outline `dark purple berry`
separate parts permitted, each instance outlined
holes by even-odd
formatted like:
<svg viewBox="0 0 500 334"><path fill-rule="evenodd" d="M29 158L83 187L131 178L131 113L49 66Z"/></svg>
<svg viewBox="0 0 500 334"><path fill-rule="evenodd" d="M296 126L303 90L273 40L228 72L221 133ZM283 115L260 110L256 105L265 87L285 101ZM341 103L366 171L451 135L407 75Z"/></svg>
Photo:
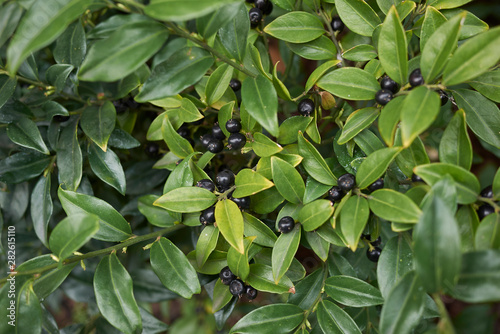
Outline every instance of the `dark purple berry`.
<svg viewBox="0 0 500 334"><path fill-rule="evenodd" d="M309 116L314 112L315 106L314 102L310 99L304 99L300 101L298 105L298 112L303 116Z"/></svg>
<svg viewBox="0 0 500 334"><path fill-rule="evenodd" d="M219 276L221 280L221 282L225 285L229 285L236 277L231 271L228 266L226 266L220 271Z"/></svg>
<svg viewBox="0 0 500 334"><path fill-rule="evenodd" d="M382 250L378 247L373 247L373 249L367 249L367 251L366 253L369 260L373 262L378 262Z"/></svg>
<svg viewBox="0 0 500 334"><path fill-rule="evenodd" d="M354 188L356 184L355 180L355 176L352 174L348 173L339 177L337 181L339 187L345 192L347 192Z"/></svg>
<svg viewBox="0 0 500 334"><path fill-rule="evenodd" d="M145 147L145 152L148 156L152 158L156 158L158 156L159 152L159 148L158 144L154 143L147 143Z"/></svg>
<svg viewBox="0 0 500 334"><path fill-rule="evenodd" d="M241 122L235 119L229 119L226 123L226 125L225 125L228 132L233 133L239 133L242 127Z"/></svg>
<svg viewBox="0 0 500 334"><path fill-rule="evenodd" d="M484 204L478 208L477 212L479 219L480 220L481 220L487 216L495 212L494 208L490 205L488 204Z"/></svg>
<svg viewBox="0 0 500 334"><path fill-rule="evenodd" d="M211 141L215 139L211 134L206 134L200 137L201 143L206 149Z"/></svg>
<svg viewBox="0 0 500 334"><path fill-rule="evenodd" d="M229 285L229 290L232 295L235 296L241 297L245 292L245 286L243 282L239 279L235 279L231 281Z"/></svg>
<svg viewBox="0 0 500 334"><path fill-rule="evenodd" d="M381 81L380 83L380 87L383 89L388 90L395 94L396 93L399 91L399 85L393 80L389 77L388 76L384 76Z"/></svg>
<svg viewBox="0 0 500 334"><path fill-rule="evenodd" d="M207 147L208 151L215 154L223 151L224 146L222 141L217 139L213 139L208 143Z"/></svg>
<svg viewBox="0 0 500 334"><path fill-rule="evenodd" d="M250 209L250 201L251 201L249 196L245 196L247 197L235 198L231 198L231 199L239 208L243 210L247 210Z"/></svg>
<svg viewBox="0 0 500 334"><path fill-rule="evenodd" d="M215 123L212 128L212 136L216 139L221 140L225 139L226 136L225 135L220 127L218 123Z"/></svg>
<svg viewBox="0 0 500 334"><path fill-rule="evenodd" d="M241 81L233 78L230 82L229 85L234 92L239 91L241 88Z"/></svg>
<svg viewBox="0 0 500 334"><path fill-rule="evenodd" d="M494 194L493 192L492 185L490 185L486 187L481 191L480 196L486 198L493 198Z"/></svg>
<svg viewBox="0 0 500 334"><path fill-rule="evenodd" d="M375 241L371 242L371 245L375 247L376 247L380 246L381 242L381 236L379 236Z"/></svg>
<svg viewBox="0 0 500 334"><path fill-rule="evenodd" d="M332 18L331 25L333 31L339 31L339 32L343 30L345 26L344 25L344 24L340 18L341 17L336 16Z"/></svg>
<svg viewBox="0 0 500 334"><path fill-rule="evenodd" d="M258 293L258 291L254 288L250 286L246 286L246 296L248 300L253 300L257 297Z"/></svg>
<svg viewBox="0 0 500 334"><path fill-rule="evenodd" d="M380 89L375 95L375 100L378 104L383 105L385 105L390 102L393 98L393 94L391 91L383 89Z"/></svg>
<svg viewBox="0 0 500 334"><path fill-rule="evenodd" d="M216 183L219 190L224 189L228 189L233 185L235 180L235 176L233 172L229 170L226 169L218 173L216 177Z"/></svg>
<svg viewBox="0 0 500 334"><path fill-rule="evenodd" d="M384 188L384 180L383 178L379 178L368 187L368 188L371 192Z"/></svg>
<svg viewBox="0 0 500 334"><path fill-rule="evenodd" d="M239 133L233 133L229 136L228 141L228 148L234 150L240 149L241 148L245 145L246 141L246 137L243 134Z"/></svg>
<svg viewBox="0 0 500 334"><path fill-rule="evenodd" d="M421 73L420 67L412 71L409 77L409 82L412 87L416 87L421 85L424 84L424 79Z"/></svg>
<svg viewBox="0 0 500 334"><path fill-rule="evenodd" d="M203 180L199 180L196 184L196 186L210 191L210 192L214 192L215 190L215 185L211 180L207 179L201 179Z"/></svg>
<svg viewBox="0 0 500 334"><path fill-rule="evenodd" d="M178 134L182 137L187 139L188 137L189 139L190 134L189 130L187 126L183 125L177 131Z"/></svg>
<svg viewBox="0 0 500 334"><path fill-rule="evenodd" d="M438 92L440 97L441 105L442 106L443 106L448 102L449 98L446 92L442 90L439 90Z"/></svg>
<svg viewBox="0 0 500 334"><path fill-rule="evenodd" d="M210 225L215 223L215 206L213 206L208 208L203 211L202 212L200 216L200 223L206 226L206 225Z"/></svg>
<svg viewBox="0 0 500 334"><path fill-rule="evenodd" d="M341 188L338 186L333 186L328 192L328 199L333 202L336 202L341 200L344 196L345 195Z"/></svg>
<svg viewBox="0 0 500 334"><path fill-rule="evenodd" d="M115 108L115 110L117 114L121 114L125 112L128 108L127 104L122 100L121 99L112 102Z"/></svg>
<svg viewBox="0 0 500 334"><path fill-rule="evenodd" d="M411 178L412 182L416 183L420 182L424 183L424 180L419 176L415 174L413 174Z"/></svg>
<svg viewBox="0 0 500 334"><path fill-rule="evenodd" d="M261 10L263 14L264 15L268 15L272 12L273 6L270 0L254 0L255 7Z"/></svg>
<svg viewBox="0 0 500 334"><path fill-rule="evenodd" d="M295 222L293 218L289 216L283 216L278 223L278 230L283 233L285 234L291 232L293 229L295 225Z"/></svg>
<svg viewBox="0 0 500 334"><path fill-rule="evenodd" d="M251 25L252 28L256 28L260 23L262 19L263 15L262 11L260 9L256 8L252 8L249 12L249 17Z"/></svg>

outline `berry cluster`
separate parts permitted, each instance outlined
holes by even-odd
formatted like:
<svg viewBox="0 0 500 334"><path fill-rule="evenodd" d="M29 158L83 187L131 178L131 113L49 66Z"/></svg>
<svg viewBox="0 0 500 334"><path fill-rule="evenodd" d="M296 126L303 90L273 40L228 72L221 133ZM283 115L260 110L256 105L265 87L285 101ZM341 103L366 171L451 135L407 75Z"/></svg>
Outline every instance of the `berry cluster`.
<svg viewBox="0 0 500 334"><path fill-rule="evenodd" d="M477 212L479 220L483 219L487 216L495 212L495 210L493 206L489 204L483 204L478 208ZM484 198L492 199L494 195L492 187L492 185L486 187L480 192L480 196Z"/></svg>
<svg viewBox="0 0 500 334"><path fill-rule="evenodd" d="M252 7L249 11L249 15L250 23L252 28L256 28L260 23L262 20L264 15L270 15L273 9L273 5L271 1L267 0L246 0L246 2L255 4L253 9Z"/></svg>
<svg viewBox="0 0 500 334"><path fill-rule="evenodd" d="M241 297L246 294L247 299L252 300L257 297L258 291L254 288L250 286L244 284L244 282L236 277L227 266L220 271L219 275L221 282L225 285L229 285L229 289L230 293L234 296Z"/></svg>
<svg viewBox="0 0 500 334"><path fill-rule="evenodd" d="M339 201L343 198L345 194L355 187L356 183L355 182L355 176L352 174L348 173L339 177L337 181L338 186L333 186L328 192L328 199L333 202L335 202Z"/></svg>
<svg viewBox="0 0 500 334"><path fill-rule="evenodd" d="M224 133L217 122L213 125L211 133L203 135L201 138L201 143L210 153L221 153L224 147L223 141L226 137ZM246 143L246 136L240 133L242 127L240 122L235 119L229 119L226 124L226 130L231 133L227 141L227 146L229 149L236 150L242 148Z"/></svg>
<svg viewBox="0 0 500 334"><path fill-rule="evenodd" d="M390 77L386 76L381 80L380 84L381 90L380 90L376 93L375 98L376 102L381 105L385 105L390 102L393 98L393 94L396 94L399 90L399 85L393 80Z"/></svg>

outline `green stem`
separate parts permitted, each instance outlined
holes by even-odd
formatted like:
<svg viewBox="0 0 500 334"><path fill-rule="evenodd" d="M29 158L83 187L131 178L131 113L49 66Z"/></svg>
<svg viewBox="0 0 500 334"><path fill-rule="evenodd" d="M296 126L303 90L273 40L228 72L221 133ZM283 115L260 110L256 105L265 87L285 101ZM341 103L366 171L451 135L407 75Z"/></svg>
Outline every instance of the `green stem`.
<svg viewBox="0 0 500 334"><path fill-rule="evenodd" d="M133 236L125 241L116 245L106 248L91 252L81 255L72 257L63 261L62 266L81 261L82 260L110 253L118 250L150 239L154 239L161 236L175 231L180 229L184 227L184 225L173 225L175 226L164 228L164 229L140 236ZM16 273L17 274L12 274L0 280L0 285L4 284L9 277L14 276L21 276L41 274L49 270L56 269L62 265L59 263L55 263L50 265L49 265L35 269Z"/></svg>
<svg viewBox="0 0 500 334"><path fill-rule="evenodd" d="M211 53L219 59L224 62L228 64L238 70L253 78L258 77L256 75L245 68L243 64L239 64L232 60L227 57L218 51L211 47L205 42L199 39L192 35L188 32L182 29L176 25L170 22L166 23L170 29L176 34L191 41L200 46Z"/></svg>
<svg viewBox="0 0 500 334"><path fill-rule="evenodd" d="M432 296L437 306L441 316L441 319L438 324L438 332L443 333L455 334L455 332L453 328L451 318L450 318L447 310L439 294L435 292ZM439 330L440 326L442 330Z"/></svg>
<svg viewBox="0 0 500 334"><path fill-rule="evenodd" d="M326 16L323 11L322 12L321 10L320 15L328 29L331 39L335 45L337 50L337 59L341 61L342 67L346 67L345 61L342 56L340 46L336 38L336 36L331 26L331 22L329 22Z"/></svg>
<svg viewBox="0 0 500 334"><path fill-rule="evenodd" d="M146 6L140 3L138 3L132 0L117 0L117 2L127 5L129 5L133 6L142 10L144 10Z"/></svg>

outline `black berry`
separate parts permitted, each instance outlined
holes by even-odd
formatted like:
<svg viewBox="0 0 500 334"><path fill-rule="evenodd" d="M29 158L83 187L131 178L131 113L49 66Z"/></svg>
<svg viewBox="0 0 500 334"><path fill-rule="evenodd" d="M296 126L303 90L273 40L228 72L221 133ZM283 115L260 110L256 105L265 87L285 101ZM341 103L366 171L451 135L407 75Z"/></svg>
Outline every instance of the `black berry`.
<svg viewBox="0 0 500 334"><path fill-rule="evenodd" d="M229 85L234 92L239 91L241 88L241 81L233 78L230 82Z"/></svg>
<svg viewBox="0 0 500 334"><path fill-rule="evenodd" d="M486 198L493 198L493 192L492 185L490 185L486 187L481 191L480 196Z"/></svg>
<svg viewBox="0 0 500 334"><path fill-rule="evenodd" d="M115 110L117 114L121 114L125 112L128 108L127 104L122 100L120 99L121 100L114 101L112 102L115 108Z"/></svg>
<svg viewBox="0 0 500 334"><path fill-rule="evenodd" d="M260 23L262 19L263 15L262 11L260 9L256 8L252 8L249 12L249 17L251 25L252 28L256 28Z"/></svg>
<svg viewBox="0 0 500 334"><path fill-rule="evenodd" d="M201 139L201 144L206 148L208 148L208 144L211 143L209 142L215 139L211 134L206 134L202 136L201 135L200 141Z"/></svg>
<svg viewBox="0 0 500 334"><path fill-rule="evenodd" d="M254 288L250 286L246 286L246 296L248 300L253 300L257 297L258 293L258 291Z"/></svg>
<svg viewBox="0 0 500 334"><path fill-rule="evenodd" d="M210 225L215 223L215 206L212 206L202 212L200 216L200 223L204 225Z"/></svg>
<svg viewBox="0 0 500 334"><path fill-rule="evenodd" d="M53 116L54 123L55 122L61 123L66 121L70 119L70 116L57 115Z"/></svg>
<svg viewBox="0 0 500 334"><path fill-rule="evenodd" d="M215 154L223 151L224 146L222 141L217 139L213 139L208 143L207 147L208 151Z"/></svg>
<svg viewBox="0 0 500 334"><path fill-rule="evenodd" d="M231 271L228 266L226 266L220 271L219 276L221 280L221 282L225 285L229 285L236 277Z"/></svg>
<svg viewBox="0 0 500 334"><path fill-rule="evenodd" d="M310 99L304 99L300 101L298 105L298 112L303 116L309 116L314 112L315 106L314 102Z"/></svg>
<svg viewBox="0 0 500 334"><path fill-rule="evenodd" d="M148 143L145 147L145 153L150 157L155 158L158 156L159 152L159 148L158 144L154 143Z"/></svg>
<svg viewBox="0 0 500 334"><path fill-rule="evenodd" d="M293 218L289 216L283 216L278 223L278 230L283 233L285 234L291 232L295 225L295 222Z"/></svg>
<svg viewBox="0 0 500 334"><path fill-rule="evenodd" d="M187 126L183 125L177 131L177 132L181 137L185 138L189 138L190 134L189 130Z"/></svg>
<svg viewBox="0 0 500 334"><path fill-rule="evenodd" d="M381 242L381 237L379 236L375 241L371 242L371 245L375 247L380 246Z"/></svg>
<svg viewBox="0 0 500 334"><path fill-rule="evenodd" d="M231 198L231 199L240 209L244 210L248 210L250 207L250 201L251 201L249 196L245 197L237 198Z"/></svg>
<svg viewBox="0 0 500 334"><path fill-rule="evenodd" d="M375 100L378 104L383 105L385 105L391 101L393 97L393 93L391 91L384 89L380 89L375 95Z"/></svg>
<svg viewBox="0 0 500 334"><path fill-rule="evenodd" d="M135 109L139 108L140 104L132 98L130 98L126 100L125 103L128 107L130 109Z"/></svg>
<svg viewBox="0 0 500 334"><path fill-rule="evenodd" d="M226 125L225 125L228 132L233 133L239 133L242 127L240 121L239 121L235 119L229 119L226 123Z"/></svg>
<svg viewBox="0 0 500 334"><path fill-rule="evenodd" d="M339 31L339 32L343 30L345 26L344 25L344 24L340 18L341 17L336 16L332 18L331 25L333 31Z"/></svg>
<svg viewBox="0 0 500 334"><path fill-rule="evenodd" d="M344 197L344 193L341 188L337 186L333 186L328 192L328 199L333 202L335 202L339 201Z"/></svg>
<svg viewBox="0 0 500 334"><path fill-rule="evenodd" d="M420 67L411 72L410 76L409 77L409 82L412 87L416 87L421 85L424 83L424 79L421 73Z"/></svg>
<svg viewBox="0 0 500 334"><path fill-rule="evenodd" d="M212 136L216 139L222 140L225 139L225 135L220 127L218 123L215 123L212 128Z"/></svg>
<svg viewBox="0 0 500 334"><path fill-rule="evenodd" d="M261 10L263 14L264 15L268 15L272 12L273 8L273 5L271 1L267 0L254 0L255 7Z"/></svg>
<svg viewBox="0 0 500 334"><path fill-rule="evenodd" d="M439 90L438 92L440 97L441 105L442 106L443 106L448 102L449 98L447 94L443 90Z"/></svg>
<svg viewBox="0 0 500 334"><path fill-rule="evenodd" d="M207 179L201 179L203 180L199 180L196 184L196 186L210 191L211 192L215 191L215 185L211 180Z"/></svg>
<svg viewBox="0 0 500 334"><path fill-rule="evenodd" d="M380 83L380 87L383 89L388 90L395 94L396 93L399 91L399 85L393 80L389 77L388 76L384 76L381 81Z"/></svg>
<svg viewBox="0 0 500 334"><path fill-rule="evenodd" d="M413 174L411 178L412 182L418 183L416 182L422 182L423 184L424 180L421 177L415 174Z"/></svg>
<svg viewBox="0 0 500 334"><path fill-rule="evenodd" d="M246 0L247 3L254 3L254 0Z"/></svg>
<svg viewBox="0 0 500 334"><path fill-rule="evenodd" d="M373 262L378 262L382 250L378 247L373 247L373 250L367 249L367 253L366 253L369 260Z"/></svg>
<svg viewBox="0 0 500 334"><path fill-rule="evenodd" d="M230 188L234 183L235 179L234 173L232 171L228 170L224 170L220 172L219 172L216 177L216 182L219 189L220 190L226 190Z"/></svg>
<svg viewBox="0 0 500 334"><path fill-rule="evenodd" d="M369 190L373 192L374 191L384 188L384 179L382 178L380 178L378 179L368 187Z"/></svg>
<svg viewBox="0 0 500 334"><path fill-rule="evenodd" d="M478 208L477 212L479 219L480 220L481 220L487 216L495 212L494 208L490 205L488 204L484 204Z"/></svg>
<svg viewBox="0 0 500 334"><path fill-rule="evenodd" d="M246 141L246 137L243 134L239 133L233 133L229 136L228 141L228 148L234 150L240 149L241 148L245 145Z"/></svg>
<svg viewBox="0 0 500 334"><path fill-rule="evenodd" d="M337 181L338 185L344 192L348 192L349 190L353 189L356 184L355 181L355 176L352 174L348 173L339 177Z"/></svg>
<svg viewBox="0 0 500 334"><path fill-rule="evenodd" d="M240 280L239 279L235 279L231 281L229 285L229 290L233 296L242 296L245 292L245 287L244 283Z"/></svg>

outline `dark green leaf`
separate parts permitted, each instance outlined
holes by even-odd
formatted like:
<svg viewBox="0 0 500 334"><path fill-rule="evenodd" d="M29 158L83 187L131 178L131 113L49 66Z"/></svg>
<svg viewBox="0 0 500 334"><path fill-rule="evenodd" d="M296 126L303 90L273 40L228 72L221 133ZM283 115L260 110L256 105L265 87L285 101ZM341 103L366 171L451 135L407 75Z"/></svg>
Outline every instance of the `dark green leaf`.
<svg viewBox="0 0 500 334"><path fill-rule="evenodd" d="M33 149L39 152L44 154L49 155L50 153L42 138L39 130L35 122L28 118L22 116L17 122L11 123L7 126L7 134L10 140L19 145L25 147Z"/></svg>
<svg viewBox="0 0 500 334"><path fill-rule="evenodd" d="M170 151L180 158L185 158L195 151L194 150L188 140L180 136L174 128L168 116L165 114L161 128L162 135Z"/></svg>
<svg viewBox="0 0 500 334"><path fill-rule="evenodd" d="M310 309L314 304L317 299L320 295L323 288L326 277L328 272L326 267L324 266L312 273L305 278L297 284L295 294L290 294L287 302L290 304L296 305L300 307L304 310Z"/></svg>
<svg viewBox="0 0 500 334"><path fill-rule="evenodd" d="M0 181L10 183L19 183L35 177L39 175L44 171L51 161L50 157L38 153L20 152L0 160Z"/></svg>
<svg viewBox="0 0 500 334"><path fill-rule="evenodd" d="M123 195L125 195L126 185L125 175L119 158L109 147L105 152L96 145L91 142L88 147L88 157L92 171L103 181L117 190Z"/></svg>
<svg viewBox="0 0 500 334"><path fill-rule="evenodd" d="M397 155L401 152L402 148L397 146L380 149L376 151L369 155L367 157L361 164L358 169L356 176L356 183L359 188L363 189L369 186L384 174L389 166Z"/></svg>
<svg viewBox="0 0 500 334"><path fill-rule="evenodd" d="M395 161L397 165L400 169L406 176L411 177L413 173L413 168L419 165L431 163L428 156L424 145L421 139L417 136L410 145L410 146L402 150L396 157ZM402 144L401 132L399 129L396 131L396 135L394 145L401 146Z"/></svg>
<svg viewBox="0 0 500 334"><path fill-rule="evenodd" d="M215 209L215 217L218 228L224 237L226 241L240 253L243 254L245 250L244 249L243 234L244 236L244 224L242 214L238 207L233 201L225 199L221 201L217 202Z"/></svg>
<svg viewBox="0 0 500 334"><path fill-rule="evenodd" d="M299 11L295 11L280 16L273 21L264 28L264 32L276 38L287 42L296 43L305 43L316 39L325 33L322 22L315 16L309 13Z"/></svg>
<svg viewBox="0 0 500 334"><path fill-rule="evenodd" d="M5 75L0 75L0 108L7 102L14 92L17 84L17 82L15 78L10 78L9 76Z"/></svg>
<svg viewBox="0 0 500 334"><path fill-rule="evenodd" d="M477 228L475 239L475 243L476 249L480 250L487 249L500 249L500 214L496 213L489 215L483 219Z"/></svg>
<svg viewBox="0 0 500 334"><path fill-rule="evenodd" d="M370 100L374 99L376 93L380 88L379 84L375 78L374 75L359 68L345 67L346 68L341 68L328 73L321 77L317 82L317 86L339 97L350 100Z"/></svg>
<svg viewBox="0 0 500 334"><path fill-rule="evenodd" d="M386 243L378 262L377 273L378 286L383 297L387 299L391 290L401 279L404 275L413 269L413 260L412 249L408 239L402 234L399 235L392 238Z"/></svg>
<svg viewBox="0 0 500 334"><path fill-rule="evenodd" d="M320 326L324 333L339 334L361 334L361 332L357 325L351 317L343 310L339 307L333 303L327 300L322 300L319 304L317 312L318 321Z"/></svg>
<svg viewBox="0 0 500 334"><path fill-rule="evenodd" d="M227 286L222 283L220 279L218 279L215 284L213 292L213 297L212 312L214 313L218 311L228 304L233 297Z"/></svg>
<svg viewBox="0 0 500 334"><path fill-rule="evenodd" d="M336 178L327 164L324 159L315 147L305 138L301 132L299 132L298 141L299 152L303 158L302 165L309 175L319 182L329 185L334 185L336 182Z"/></svg>
<svg viewBox="0 0 500 334"><path fill-rule="evenodd" d="M229 248L227 255L227 259L228 265L232 273L244 281L246 280L250 272L249 261L249 250L255 237L248 237L243 239L244 248L244 252L241 253L233 247Z"/></svg>
<svg viewBox="0 0 500 334"><path fill-rule="evenodd" d="M149 16L162 21L185 21L199 17L209 13L225 5L235 2L237 0L193 0L189 1L169 0L152 0L144 11Z"/></svg>
<svg viewBox="0 0 500 334"><path fill-rule="evenodd" d="M382 27L379 38L378 45L379 58L384 69L388 76L401 85L406 82L408 73L408 65L407 42L404 28L400 21L399 16L397 12L396 7L392 6L387 15Z"/></svg>
<svg viewBox="0 0 500 334"><path fill-rule="evenodd" d="M294 228L291 232L287 233L282 233L278 238L272 250L272 267L274 282L277 284L289 268L297 250L300 242L301 234L301 228L300 224L296 224Z"/></svg>
<svg viewBox="0 0 500 334"><path fill-rule="evenodd" d="M326 73L334 66L335 66L340 63L340 60L330 60L320 65L312 72L307 81L305 86L305 90L306 92L310 90L322 76Z"/></svg>
<svg viewBox="0 0 500 334"><path fill-rule="evenodd" d="M40 177L31 194L30 207L30 211L33 222L33 226L36 234L46 247L48 244L47 228L53 211L53 205L50 192L51 184L51 174L47 174L49 175Z"/></svg>
<svg viewBox="0 0 500 334"><path fill-rule="evenodd" d="M147 219L151 224L156 226L163 227L172 226L175 224L176 220L168 211L152 204L160 197L153 195L146 195L138 198L138 209Z"/></svg>
<svg viewBox="0 0 500 334"><path fill-rule="evenodd" d="M275 233L265 224L257 218L247 213L243 213L244 223L244 235L248 237L249 236L255 236L256 238L254 241L255 244L257 244L268 247L273 247L277 239Z"/></svg>
<svg viewBox="0 0 500 334"><path fill-rule="evenodd" d="M85 57L86 51L86 44L85 31L81 22L80 21L76 21L69 26L62 35L58 38L56 46L54 50L54 58L58 64L70 64L75 67L79 67Z"/></svg>
<svg viewBox="0 0 500 334"><path fill-rule="evenodd" d="M12 34L15 30L23 13L23 9L19 3L15 2L11 2L4 5L0 11L0 47L3 46L6 41L10 38Z"/></svg>
<svg viewBox="0 0 500 334"><path fill-rule="evenodd" d="M309 203L304 206L299 212L298 219L301 223L305 231L312 231L324 224L330 217L334 211L333 204L328 200L323 199L319 199Z"/></svg>
<svg viewBox="0 0 500 334"><path fill-rule="evenodd" d="M207 99L207 104L211 105L219 100L227 89L230 81L233 75L234 68L229 66L228 64L223 64L217 68L210 76L207 83L205 92Z"/></svg>
<svg viewBox="0 0 500 334"><path fill-rule="evenodd" d="M473 151L471 142L467 132L465 117L465 112L461 109L456 112L446 128L441 139L439 147L439 157L441 162L453 164L464 168L468 170L471 168Z"/></svg>
<svg viewBox="0 0 500 334"><path fill-rule="evenodd" d="M360 196L354 196L349 198L343 207L340 216L340 227L348 247L353 251L356 251L359 239L364 229L369 217L370 211L368 201L364 198Z"/></svg>
<svg viewBox="0 0 500 334"><path fill-rule="evenodd" d="M289 43L288 45L291 50L298 55L303 58L313 60L325 60L329 59L336 58L337 54L337 50L331 39L323 35L318 38L306 43L301 43L297 44L293 43Z"/></svg>
<svg viewBox="0 0 500 334"><path fill-rule="evenodd" d="M383 304L384 300L379 290L367 283L354 277L345 276L341 275L342 276L333 276L328 278L325 283L325 292L333 299L343 305L354 307L364 307Z"/></svg>
<svg viewBox="0 0 500 334"><path fill-rule="evenodd" d="M107 143L112 132L115 127L116 117L116 112L112 103L108 101L100 106L92 106L85 109L81 118L81 126L86 135L100 147L105 152L107 148Z"/></svg>
<svg viewBox="0 0 500 334"><path fill-rule="evenodd" d="M42 311L39 300L34 292L32 286L34 281L30 280L21 283L16 281L15 288L16 286L15 293L11 292L11 284L4 284L3 288L0 291L1 295L0 302L0 306L3 310L5 320L0 323L0 331L5 334L30 333L37 334L41 333L42 323ZM9 315L13 313L13 320ZM14 309L11 311L9 310L9 306ZM12 294L12 298L7 297Z"/></svg>
<svg viewBox="0 0 500 334"><path fill-rule="evenodd" d="M197 19L196 22L197 29L201 35L207 39L216 33L221 27L225 25L233 19L236 15L242 4L237 2L226 5L220 7L212 13L206 15Z"/></svg>
<svg viewBox="0 0 500 334"><path fill-rule="evenodd" d="M423 50L427 42L433 33L443 24L447 21L446 17L432 6L428 6L426 10L420 33L420 49Z"/></svg>
<svg viewBox="0 0 500 334"><path fill-rule="evenodd" d="M286 275L282 277L278 284L275 283L273 278L272 267L267 265L254 263L250 265L250 273L248 277L246 282L251 286L260 291L274 293L279 293L279 294L292 292L295 288L292 282Z"/></svg>
<svg viewBox="0 0 500 334"><path fill-rule="evenodd" d="M405 2L402 0L378 0L376 1L379 7L385 15L387 13L393 5L396 6L397 6L403 2Z"/></svg>
<svg viewBox="0 0 500 334"><path fill-rule="evenodd" d="M378 216L386 220L402 223L417 223L421 215L421 211L417 205L409 198L406 195L391 189L381 189L372 193L369 200L370 209Z"/></svg>
<svg viewBox="0 0 500 334"><path fill-rule="evenodd" d="M251 209L257 213L263 214L272 212L285 200L280 194L276 188L277 187L272 187L256 194L251 197Z"/></svg>
<svg viewBox="0 0 500 334"><path fill-rule="evenodd" d="M339 145L343 145L356 136L361 131L369 126L375 121L379 114L379 109L372 107L357 110L349 115L343 128L342 133L337 142Z"/></svg>
<svg viewBox="0 0 500 334"><path fill-rule="evenodd" d="M272 172L273 180L277 189L282 196L289 201L297 204L302 202L303 197L305 189L305 186L301 176L295 168L291 165L285 161L275 156L274 155L271 159Z"/></svg>
<svg viewBox="0 0 500 334"><path fill-rule="evenodd" d="M433 6L439 9L453 8L461 6L467 3L473 1L471 0L430 0L428 4Z"/></svg>
<svg viewBox="0 0 500 334"><path fill-rule="evenodd" d="M331 187L330 185L326 185L321 183L317 181L313 178L309 176L306 181L305 191L303 200L304 204L307 204L317 199L326 193Z"/></svg>
<svg viewBox="0 0 500 334"><path fill-rule="evenodd" d="M294 143L297 139L297 135L299 131L304 132L307 127L313 118L309 117L297 116L293 116L286 119L279 127L279 134L277 140L279 143L284 145Z"/></svg>
<svg viewBox="0 0 500 334"><path fill-rule="evenodd" d="M82 154L77 135L78 127L77 128L78 122L73 120L69 125L64 128L61 133L57 145L57 165L58 169L59 183L64 185L68 190L75 191L79 186L82 176Z"/></svg>
<svg viewBox="0 0 500 334"><path fill-rule="evenodd" d="M342 21L351 31L363 36L372 36L373 31L377 25L381 23L380 19L373 9L367 3L362 0L336 0L335 3L338 13Z"/></svg>
<svg viewBox="0 0 500 334"><path fill-rule="evenodd" d="M454 216L458 224L461 237L461 249L463 253L468 252L474 250L475 238L476 231L479 224L479 220L478 216L476 212L472 206L468 205L469 206L461 206Z"/></svg>
<svg viewBox="0 0 500 334"><path fill-rule="evenodd" d="M198 212L207 208L214 204L216 201L216 196L211 192L205 189L197 187L182 187L171 190L155 201L154 204L155 205L174 212L183 212L187 213L192 212Z"/></svg>
<svg viewBox="0 0 500 334"><path fill-rule="evenodd" d="M249 313L239 320L230 331L230 333L239 333L243 334L247 333L276 334L287 334L292 332L294 328L298 326L302 321L304 317L303 310L297 306L289 304L274 304L261 307Z"/></svg>
<svg viewBox="0 0 500 334"><path fill-rule="evenodd" d="M242 62L244 58L247 46L247 39L250 28L250 24L248 11L244 5L240 5L239 9L233 19L219 29L218 33L221 43L228 52L230 57Z"/></svg>
<svg viewBox="0 0 500 334"><path fill-rule="evenodd" d="M500 69L498 69L493 71L487 72L480 76L475 78L468 82L473 88L486 97L495 102L500 103Z"/></svg>
<svg viewBox="0 0 500 334"><path fill-rule="evenodd" d="M399 121L402 108L405 98L405 96L398 96L389 102L382 110L379 117L378 122L378 126L379 132L381 136L384 141L388 146L392 146L394 142L394 138L397 127Z"/></svg>
<svg viewBox="0 0 500 334"><path fill-rule="evenodd" d="M66 85L66 81L74 68L72 65L61 64L57 64L48 68L46 72L46 78L49 83L56 88L56 92L60 92L64 89Z"/></svg>

